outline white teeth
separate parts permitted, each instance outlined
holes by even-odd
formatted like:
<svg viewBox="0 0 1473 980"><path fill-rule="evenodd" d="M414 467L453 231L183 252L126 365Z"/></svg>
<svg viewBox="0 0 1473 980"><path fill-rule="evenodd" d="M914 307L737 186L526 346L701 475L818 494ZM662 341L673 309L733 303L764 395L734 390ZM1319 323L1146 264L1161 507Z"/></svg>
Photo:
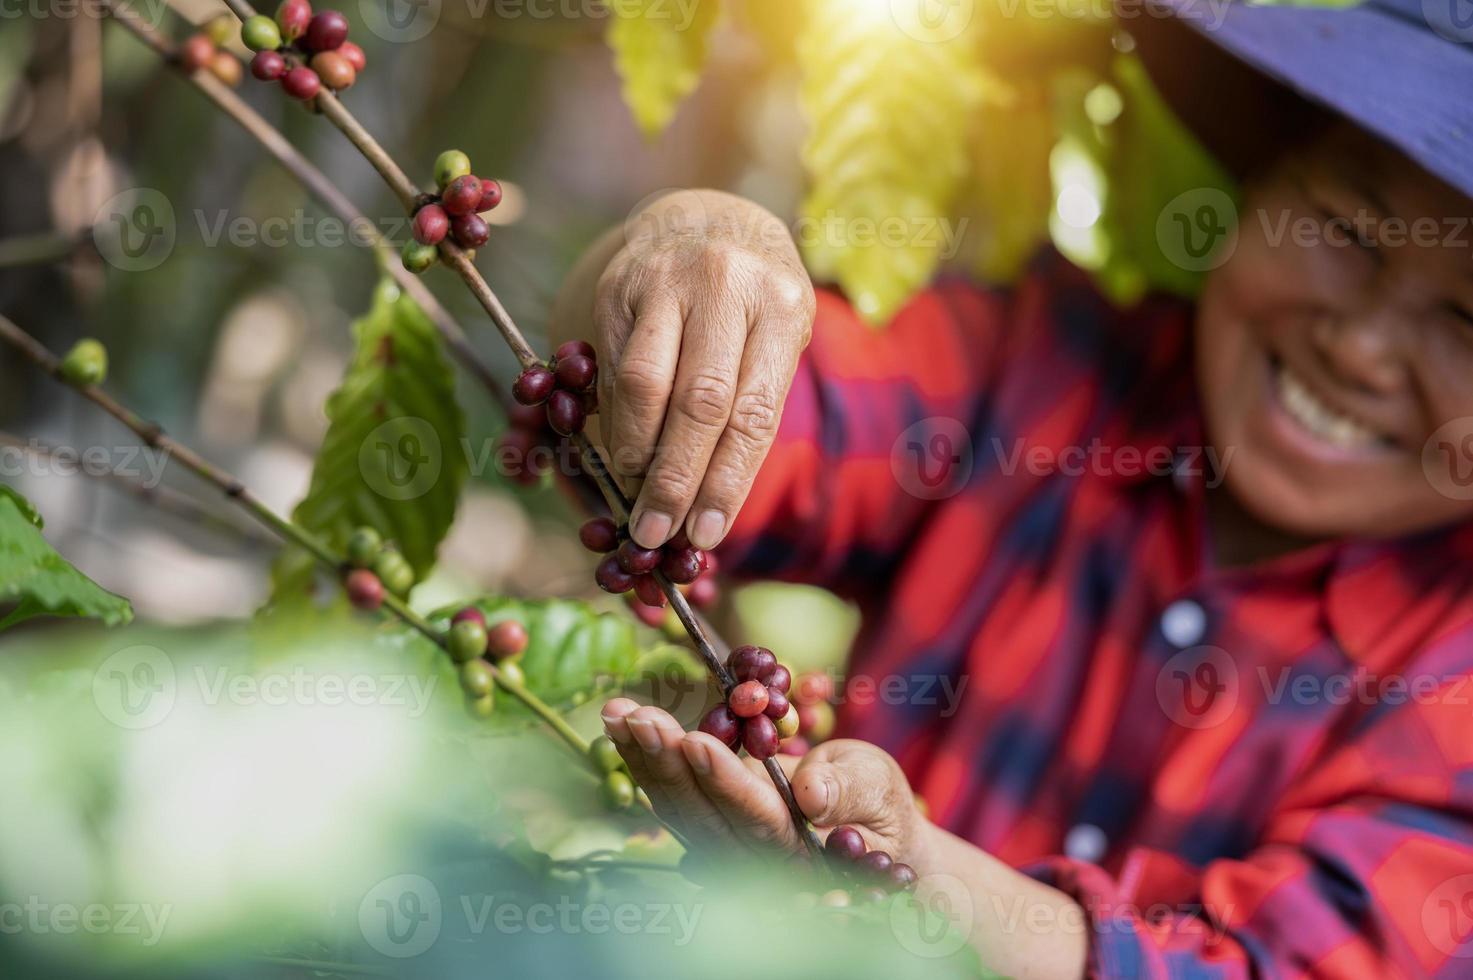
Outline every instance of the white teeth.
<svg viewBox="0 0 1473 980"><path fill-rule="evenodd" d="M1376 434L1364 426L1324 404L1302 381L1285 367L1280 366L1278 373L1278 388L1281 400L1289 414L1306 429L1333 445L1344 448L1357 448L1378 442Z"/></svg>

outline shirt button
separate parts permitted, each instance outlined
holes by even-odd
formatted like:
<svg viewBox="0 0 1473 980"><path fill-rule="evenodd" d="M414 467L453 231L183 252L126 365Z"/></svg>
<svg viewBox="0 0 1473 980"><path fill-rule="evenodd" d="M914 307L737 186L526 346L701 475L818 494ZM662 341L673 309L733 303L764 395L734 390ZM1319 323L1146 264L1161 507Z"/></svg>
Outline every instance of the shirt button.
<svg viewBox="0 0 1473 980"><path fill-rule="evenodd" d="M1097 863L1105 857L1108 849L1108 840L1101 828L1092 824L1082 823L1073 827L1067 832L1064 843L1064 854L1071 859L1087 863Z"/></svg>
<svg viewBox="0 0 1473 980"><path fill-rule="evenodd" d="M1178 648L1185 648L1200 644L1206 633L1206 614L1202 606L1193 601L1183 599L1171 603L1162 614L1160 622L1161 633L1169 643Z"/></svg>

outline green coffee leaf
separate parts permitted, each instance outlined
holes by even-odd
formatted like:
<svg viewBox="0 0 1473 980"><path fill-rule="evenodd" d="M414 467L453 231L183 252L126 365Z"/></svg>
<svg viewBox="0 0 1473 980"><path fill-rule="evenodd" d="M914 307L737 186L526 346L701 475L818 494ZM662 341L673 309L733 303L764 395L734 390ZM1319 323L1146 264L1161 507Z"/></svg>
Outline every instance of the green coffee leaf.
<svg viewBox="0 0 1473 980"><path fill-rule="evenodd" d="M35 616L47 615L98 619L110 626L124 624L132 620L132 609L127 600L103 589L71 565L50 546L40 532L43 520L30 502L11 488L0 485L0 609L13 605L8 614L0 615L0 631Z"/></svg>
<svg viewBox="0 0 1473 980"><path fill-rule="evenodd" d="M664 0L604 0L612 13L606 39L614 54L617 71L623 81L623 95L643 133L650 138L660 135L669 123L682 100L697 86L706 57L708 37L720 11L718 0L690 0L682 5Z"/></svg>

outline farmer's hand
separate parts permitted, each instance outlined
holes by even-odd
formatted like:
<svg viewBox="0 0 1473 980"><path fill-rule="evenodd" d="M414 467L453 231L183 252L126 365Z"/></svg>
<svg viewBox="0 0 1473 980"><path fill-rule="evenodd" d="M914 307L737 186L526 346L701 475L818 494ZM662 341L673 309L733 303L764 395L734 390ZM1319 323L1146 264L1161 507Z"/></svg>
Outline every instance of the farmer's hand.
<svg viewBox="0 0 1473 980"><path fill-rule="evenodd" d="M788 230L776 216L741 198L714 191L680 191L658 199L592 249L572 275L553 314L554 342L575 338L591 341L599 352L599 400L603 443L612 467L637 499L631 521L631 535L643 546L658 547L684 527L695 546L710 549L725 537L775 436L783 403L811 332L815 306L814 292Z"/></svg>

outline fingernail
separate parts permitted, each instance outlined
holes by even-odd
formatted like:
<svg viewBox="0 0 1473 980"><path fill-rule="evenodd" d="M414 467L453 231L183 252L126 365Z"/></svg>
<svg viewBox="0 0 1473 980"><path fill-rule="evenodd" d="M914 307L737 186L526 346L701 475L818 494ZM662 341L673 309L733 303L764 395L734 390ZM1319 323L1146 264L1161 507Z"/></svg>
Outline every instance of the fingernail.
<svg viewBox="0 0 1473 980"><path fill-rule="evenodd" d="M604 722L604 729L609 738L617 743L629 745L631 738L627 724L624 719L601 716Z"/></svg>
<svg viewBox="0 0 1473 980"><path fill-rule="evenodd" d="M653 723L644 719L629 718L627 723L635 739L646 753L653 754L658 753L662 747L661 738Z"/></svg>
<svg viewBox="0 0 1473 980"><path fill-rule="evenodd" d="M709 774L711 770L711 760L706 747L695 741L686 738L682 743L682 748L691 767L701 774Z"/></svg>
<svg viewBox="0 0 1473 980"><path fill-rule="evenodd" d="M659 511L647 510L640 515L635 524L632 533L636 541L642 546L648 548L655 548L663 545L669 536L673 522L670 516Z"/></svg>
<svg viewBox="0 0 1473 980"><path fill-rule="evenodd" d="M692 542L697 548L706 549L714 548L720 541L726 526L726 519L724 514L716 510L708 510L701 513L696 520L690 536Z"/></svg>

